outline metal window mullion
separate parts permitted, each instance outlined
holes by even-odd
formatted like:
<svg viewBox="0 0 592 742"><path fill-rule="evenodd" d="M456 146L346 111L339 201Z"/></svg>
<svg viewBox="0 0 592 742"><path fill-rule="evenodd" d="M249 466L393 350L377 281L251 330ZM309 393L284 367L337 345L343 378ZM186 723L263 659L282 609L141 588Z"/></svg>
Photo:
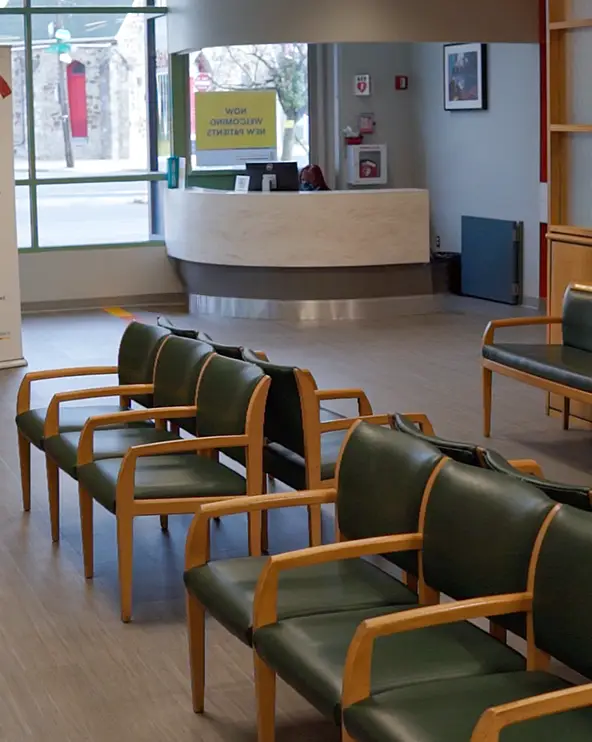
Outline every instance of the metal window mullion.
<svg viewBox="0 0 592 742"><path fill-rule="evenodd" d="M31 236L31 249L39 248L38 207L37 193L36 170L35 127L34 104L33 77L32 19L28 11L24 16L25 83L26 104L27 108L26 115L27 143L28 143L29 189L30 222Z"/></svg>

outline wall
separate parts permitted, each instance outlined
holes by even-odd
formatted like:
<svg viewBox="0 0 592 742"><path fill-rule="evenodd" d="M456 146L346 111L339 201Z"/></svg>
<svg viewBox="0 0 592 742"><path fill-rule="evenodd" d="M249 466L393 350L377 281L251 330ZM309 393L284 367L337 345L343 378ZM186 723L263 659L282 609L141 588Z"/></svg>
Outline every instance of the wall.
<svg viewBox="0 0 592 742"><path fill-rule="evenodd" d="M348 125L357 130L360 113L371 112L375 115L376 125L374 135L365 135L364 142L370 144L386 143L388 147L388 187L400 188L423 187L423 174L417 166L420 144L412 91L394 91L394 77L398 74L412 76L413 45L402 43L386 44L376 43L372 44L340 44L337 49L339 82L338 87L339 133ZM367 97L356 96L353 91L354 77L358 74L371 74L371 95ZM347 188L345 146L340 149L341 159L337 181L338 187Z"/></svg>
<svg viewBox="0 0 592 742"><path fill-rule="evenodd" d="M24 305L64 302L78 302L89 304L96 300L100 306L100 299L116 299L122 297L146 297L147 301L156 296L180 294L183 290L163 247L127 248L68 250L28 253L22 250L19 254L21 298Z"/></svg>
<svg viewBox="0 0 592 742"><path fill-rule="evenodd" d="M307 42L314 43L416 41L444 41L452 37L457 41L472 41L476 38L486 41L536 41L538 37L538 0L419 0L367 0L361 6L358 0L300 0L296 4L278 0L169 0L169 40L171 52L191 51L212 46L243 44Z"/></svg>
<svg viewBox="0 0 592 742"><path fill-rule="evenodd" d="M447 112L443 110L443 52L441 44L417 44L413 50L414 71L410 86L415 98L423 161L418 163L424 173L425 183L431 194L432 235L441 235L441 250L460 251L461 215L467 215L524 221L524 294L525 298L538 297L539 292L540 154L540 135L539 45L535 44L493 44L489 46L489 111Z"/></svg>

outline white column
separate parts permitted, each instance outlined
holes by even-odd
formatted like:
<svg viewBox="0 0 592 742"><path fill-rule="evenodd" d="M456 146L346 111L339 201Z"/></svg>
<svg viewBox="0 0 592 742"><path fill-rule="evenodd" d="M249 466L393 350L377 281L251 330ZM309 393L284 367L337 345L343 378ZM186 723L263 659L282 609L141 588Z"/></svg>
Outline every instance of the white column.
<svg viewBox="0 0 592 742"><path fill-rule="evenodd" d="M13 128L11 62L11 47L0 46L0 369L26 365L22 349L21 316L19 273L16 226L14 158L13 149Z"/></svg>

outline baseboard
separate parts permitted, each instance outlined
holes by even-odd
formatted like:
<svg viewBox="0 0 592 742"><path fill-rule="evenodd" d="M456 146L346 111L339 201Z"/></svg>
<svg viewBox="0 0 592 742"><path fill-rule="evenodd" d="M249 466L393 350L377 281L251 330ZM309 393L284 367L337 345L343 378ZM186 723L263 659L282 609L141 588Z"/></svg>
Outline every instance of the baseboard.
<svg viewBox="0 0 592 742"><path fill-rule="evenodd" d="M542 299L537 297L530 297L524 296L522 302L522 306L530 309L534 309L542 313L546 311L546 299Z"/></svg>
<svg viewBox="0 0 592 742"><path fill-rule="evenodd" d="M187 308L187 297L184 293L140 295L121 297L108 297L88 299L66 300L43 302L27 302L22 304L22 314L61 312L71 312L75 311L99 309L106 307L121 306L128 308L141 308L181 306Z"/></svg>

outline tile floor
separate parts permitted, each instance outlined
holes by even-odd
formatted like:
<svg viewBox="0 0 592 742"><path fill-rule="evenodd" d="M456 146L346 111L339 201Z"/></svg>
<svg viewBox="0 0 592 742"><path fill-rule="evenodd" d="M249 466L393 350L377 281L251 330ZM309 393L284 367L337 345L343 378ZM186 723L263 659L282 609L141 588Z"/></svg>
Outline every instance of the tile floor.
<svg viewBox="0 0 592 742"><path fill-rule="evenodd" d="M198 742L248 742L256 738L249 652L213 622L209 627L207 714L195 717L190 706L182 581L183 549L189 518L172 518L169 535L162 535L156 518L147 518L137 526L135 542L134 623L124 626L119 620L114 518L96 508L96 577L87 583L82 574L76 487L64 476L62 487L62 542L55 547L50 540L42 456L33 455L33 508L29 515L22 514L13 418L17 389L24 369L0 371L0 742ZM480 336L488 318L508 314L505 307L467 300L453 302L450 312L363 323L339 323L317 326L204 318L198 326L223 341L264 349L273 360L311 368L321 387L362 386L378 411L422 411L428 413L439 433L448 437L482 442L479 359ZM591 481L590 433L582 430L563 432L559 420L545 417L543 393L502 379L495 379L493 446L508 456L537 458L549 477L571 482ZM113 362L125 322L98 310L81 313L26 316L24 323L25 353L31 369ZM338 740L338 732L292 691L280 684L277 742ZM277 513L271 517L271 548L276 551L305 545L305 513ZM225 520L213 536L214 555L246 554L246 535L242 518ZM75 387L73 383L41 382L34 387L33 404L44 404L56 390ZM151 319L155 315L138 310L139 319ZM194 325L188 317L178 317L180 325ZM528 330L521 334L533 339L542 335Z"/></svg>

